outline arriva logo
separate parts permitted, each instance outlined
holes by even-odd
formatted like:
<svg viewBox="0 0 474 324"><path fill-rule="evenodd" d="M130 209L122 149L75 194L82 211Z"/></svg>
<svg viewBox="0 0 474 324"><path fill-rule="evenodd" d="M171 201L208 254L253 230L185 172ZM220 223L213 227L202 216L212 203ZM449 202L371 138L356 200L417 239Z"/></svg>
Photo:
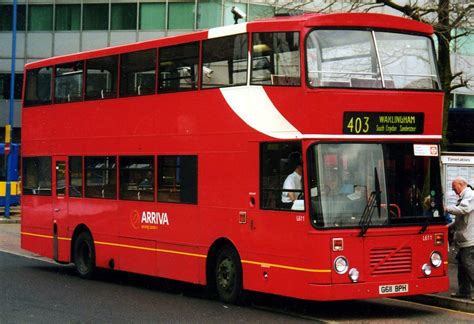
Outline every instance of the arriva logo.
<svg viewBox="0 0 474 324"><path fill-rule="evenodd" d="M134 229L138 229L153 230L158 229L159 226L168 225L169 227L169 221L168 216L166 212L155 212L145 211L141 212L141 216L137 210L133 210L130 215L131 224Z"/></svg>

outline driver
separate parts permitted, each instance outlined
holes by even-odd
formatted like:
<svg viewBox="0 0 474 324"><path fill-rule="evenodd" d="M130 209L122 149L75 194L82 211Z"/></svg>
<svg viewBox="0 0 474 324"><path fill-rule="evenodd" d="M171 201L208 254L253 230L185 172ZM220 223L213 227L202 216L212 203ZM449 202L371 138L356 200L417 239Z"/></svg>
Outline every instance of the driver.
<svg viewBox="0 0 474 324"><path fill-rule="evenodd" d="M297 200L299 195L303 192L302 177L303 168L302 164L301 155L296 152L293 153L291 153L288 159L291 170L294 170L293 173L289 174L285 180L283 185L283 189L296 190L291 192L283 191L282 194L281 200L282 204L282 207L286 209L291 209L295 200Z"/></svg>

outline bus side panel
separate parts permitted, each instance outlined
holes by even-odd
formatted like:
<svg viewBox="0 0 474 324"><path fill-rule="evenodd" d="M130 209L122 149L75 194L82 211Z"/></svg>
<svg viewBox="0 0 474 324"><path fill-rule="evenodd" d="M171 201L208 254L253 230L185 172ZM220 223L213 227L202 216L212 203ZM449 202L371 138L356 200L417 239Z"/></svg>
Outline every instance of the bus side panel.
<svg viewBox="0 0 474 324"><path fill-rule="evenodd" d="M200 282L198 274L198 261L205 257L197 242L199 234L199 210L197 205L191 204L157 203L155 209L159 213L161 210L161 219L158 219L158 230L151 233L155 238L157 242L157 269L158 276L196 283Z"/></svg>
<svg viewBox="0 0 474 324"><path fill-rule="evenodd" d="M50 258L53 258L53 234L52 211L52 198L49 196L40 196L22 195L22 203L21 242L21 248Z"/></svg>
<svg viewBox="0 0 474 324"><path fill-rule="evenodd" d="M73 262L73 260L71 260L71 240L67 239L59 238L58 241L58 257L57 261L62 263L66 263Z"/></svg>
<svg viewBox="0 0 474 324"><path fill-rule="evenodd" d="M100 240L109 236L105 236L97 235L93 238L98 237L100 241L95 241L96 265L97 267L102 268L111 268L111 261L114 265L114 269L118 269L119 259L118 257L120 253L120 248L107 244L105 245L101 243L105 241Z"/></svg>
<svg viewBox="0 0 474 324"><path fill-rule="evenodd" d="M245 224L238 224L237 213L233 218L234 224L231 225L238 228L238 246L243 268L244 288L246 289L290 296L299 296L309 283L330 283L329 251L324 247L329 247L329 238L314 230L310 225L307 211L298 212L261 209L260 166L260 142L249 142L246 154L239 157L239 165L244 171L233 181L239 183L244 179L248 179L248 188L242 188L242 194L240 201L241 210L246 211L247 218ZM256 205L250 203L253 196ZM277 199L281 198L277 194Z"/></svg>
<svg viewBox="0 0 474 324"><path fill-rule="evenodd" d="M117 241L117 235L118 229L117 220L118 208L116 200L107 199L77 198L69 198L69 202L68 206L69 212L69 216L67 237L72 239L75 230L80 226L86 225L87 229L91 232L95 247L96 257L96 265L99 267L108 268L112 259L116 265L119 259L119 248L114 245Z"/></svg>
<svg viewBox="0 0 474 324"><path fill-rule="evenodd" d="M198 210L197 205L172 203L161 203L137 201L119 201L119 235L117 239L120 246L120 270L133 272L198 283L197 268L197 260L205 256L196 248L198 216Z"/></svg>
<svg viewBox="0 0 474 324"><path fill-rule="evenodd" d="M330 273L314 273L298 269L286 269L268 265L259 265L247 264L243 264L245 285L244 288L248 290L256 291L287 296L298 298L302 296L309 295L307 291L311 284L317 281L330 281ZM308 299L318 299L318 297L313 295Z"/></svg>
<svg viewBox="0 0 474 324"><path fill-rule="evenodd" d="M240 224L240 214L249 212L249 185L253 172L250 167L246 138L229 137L221 138L227 151L207 152L200 155L199 174L199 198L200 210L199 239L200 245L208 249L219 239L226 240L235 247L238 253L242 257L245 235L240 237L240 231L249 224ZM205 280L205 271L202 272L203 278ZM202 269L206 269L205 265Z"/></svg>
<svg viewBox="0 0 474 324"><path fill-rule="evenodd" d="M31 228L23 226L22 227L21 244L21 248L23 249L51 259L53 258L53 240L51 235L37 234L36 233L34 237L28 234L24 234L23 232L32 233L30 232L40 233L38 232L46 233L46 231L40 231L36 228Z"/></svg>
<svg viewBox="0 0 474 324"><path fill-rule="evenodd" d="M71 262L71 237L68 236L68 229L67 225L68 219L67 215L67 200L62 206L66 211L66 212L61 215L57 209L57 206L54 207L53 219L53 223L56 229L55 235L53 229L53 247L54 257L56 261L64 263Z"/></svg>
<svg viewBox="0 0 474 324"><path fill-rule="evenodd" d="M118 248L119 261L117 269L124 271L137 273L146 275L157 276L157 262L156 241L124 237L119 237L118 241L120 245Z"/></svg>
<svg viewBox="0 0 474 324"><path fill-rule="evenodd" d="M316 234L308 228L308 224L302 223L295 226L284 219L295 216L283 213L279 218L275 213L273 217L275 222L279 223L265 235L256 233L248 237L249 242L253 242L253 251L241 254L244 273L244 285L245 289L296 297L303 295L310 284L323 284L327 285L331 283L330 246L329 236L320 233ZM268 222L254 222L255 232L265 225L272 226ZM272 214L261 214L262 219ZM302 244L297 244L297 236ZM275 229L281 226L285 230ZM269 237L274 233L274 238ZM280 242L276 243L279 238Z"/></svg>

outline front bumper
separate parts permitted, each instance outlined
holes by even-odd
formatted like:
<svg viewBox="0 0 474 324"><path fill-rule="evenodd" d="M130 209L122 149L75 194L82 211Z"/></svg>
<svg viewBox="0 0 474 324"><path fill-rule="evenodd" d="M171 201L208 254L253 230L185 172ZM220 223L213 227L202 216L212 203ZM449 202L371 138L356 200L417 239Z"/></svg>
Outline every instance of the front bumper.
<svg viewBox="0 0 474 324"><path fill-rule="evenodd" d="M404 296L434 293L446 291L449 289L449 281L448 276L442 276L438 277L431 277L408 280L386 281L368 282L364 282L341 284L326 285L316 284L309 284L308 296L304 299L325 301L338 300L360 299L379 298ZM379 287L389 285L399 285L402 284L408 284L408 292L403 292L383 294L379 294Z"/></svg>

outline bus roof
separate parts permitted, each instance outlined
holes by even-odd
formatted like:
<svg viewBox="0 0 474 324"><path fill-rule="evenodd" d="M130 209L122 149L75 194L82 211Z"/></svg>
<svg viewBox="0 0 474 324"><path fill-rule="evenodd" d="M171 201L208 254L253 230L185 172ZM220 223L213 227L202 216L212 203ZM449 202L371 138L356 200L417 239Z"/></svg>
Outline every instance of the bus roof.
<svg viewBox="0 0 474 324"><path fill-rule="evenodd" d="M240 24L214 28L208 30L144 41L99 49L53 57L29 63L25 65L26 69L30 69L50 65L110 55L119 54L132 51L137 51L157 47L166 46L212 38L247 32L278 31L295 31L313 27L326 27L335 28L340 27L344 28L348 27L361 28L376 28L419 33L429 36L433 34L433 30L432 26L413 20L391 15L371 13L333 13L329 14L306 14L295 16L281 16L263 19Z"/></svg>

